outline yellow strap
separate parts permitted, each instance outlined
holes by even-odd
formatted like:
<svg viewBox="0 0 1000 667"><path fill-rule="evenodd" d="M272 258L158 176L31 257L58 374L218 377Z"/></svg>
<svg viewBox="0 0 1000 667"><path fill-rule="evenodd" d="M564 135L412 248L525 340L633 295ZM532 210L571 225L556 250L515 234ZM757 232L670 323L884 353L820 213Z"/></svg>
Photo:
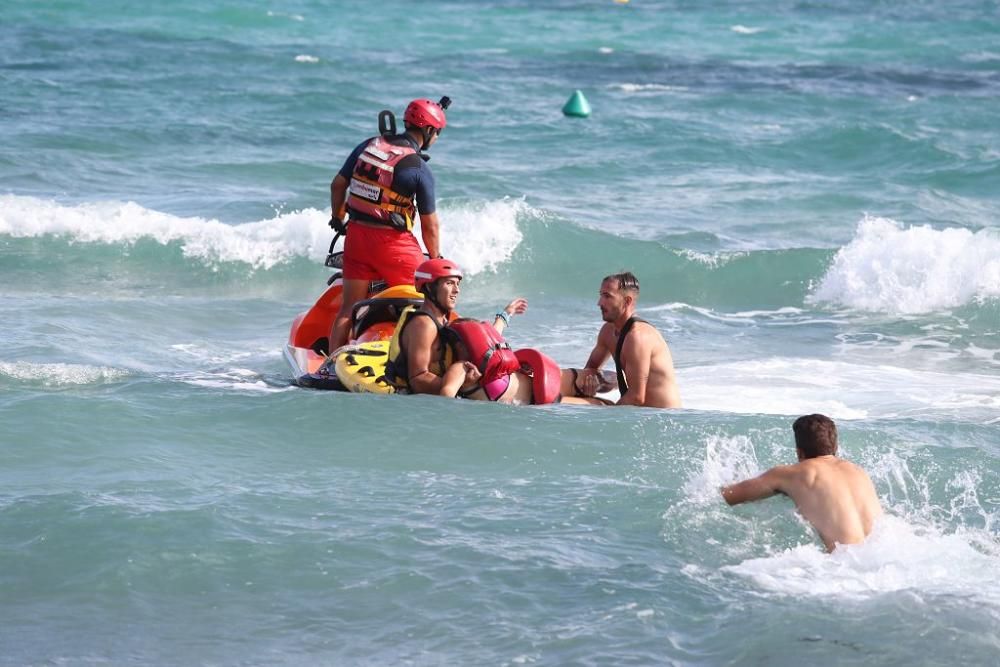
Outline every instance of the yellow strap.
<svg viewBox="0 0 1000 667"><path fill-rule="evenodd" d="M415 211L415 206L412 199L398 193L386 187L375 181L357 176L352 177L358 181L378 188L383 192L383 197L388 201L384 202L374 203L350 192L348 193L350 197L356 197L368 203L392 212L397 212L402 213L409 212L410 217Z"/></svg>

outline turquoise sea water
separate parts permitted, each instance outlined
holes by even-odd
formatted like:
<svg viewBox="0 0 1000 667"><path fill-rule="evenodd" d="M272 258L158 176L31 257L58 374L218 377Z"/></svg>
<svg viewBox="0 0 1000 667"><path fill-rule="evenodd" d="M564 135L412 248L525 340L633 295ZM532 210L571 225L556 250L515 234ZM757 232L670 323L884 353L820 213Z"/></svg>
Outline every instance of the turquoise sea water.
<svg viewBox="0 0 1000 667"><path fill-rule="evenodd" d="M993 664L1000 647L1000 134L1000 15L994 2L692 2L647 0L268 2L83 3L11 0L0 27L0 664L316 665L459 664ZM627 267L642 280L641 314L665 332L676 362L684 410L520 408L419 397L354 396L292 388L281 352L292 318L311 304L324 286L330 180L351 148L374 131L377 111L442 94L453 98L448 127L433 151L444 251L468 269L461 311L484 318L517 294L531 303L509 332L513 343L542 349L566 366L584 363L600 324L595 295L602 276ZM889 515L868 542L827 556L786 499L728 509L717 487L792 458L791 420L817 410L839 421L843 455L869 470ZM575 88L584 91L595 112L586 121L563 118L559 109Z"/></svg>

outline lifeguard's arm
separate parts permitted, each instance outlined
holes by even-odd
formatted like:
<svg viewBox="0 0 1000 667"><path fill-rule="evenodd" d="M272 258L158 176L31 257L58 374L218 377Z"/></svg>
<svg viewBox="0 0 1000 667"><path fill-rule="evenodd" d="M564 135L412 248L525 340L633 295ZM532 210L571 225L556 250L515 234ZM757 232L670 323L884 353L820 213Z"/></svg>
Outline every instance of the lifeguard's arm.
<svg viewBox="0 0 1000 667"><path fill-rule="evenodd" d="M438 395L455 398L463 388L467 386L470 388L474 384L480 379L481 375L474 365L469 362L454 362L447 370L442 380L442 385Z"/></svg>
<svg viewBox="0 0 1000 667"><path fill-rule="evenodd" d="M525 313L526 312L528 303L523 297L517 297L502 310L508 317ZM498 313L494 319L493 326L497 332L502 334L507 326L507 321Z"/></svg>
<svg viewBox="0 0 1000 667"><path fill-rule="evenodd" d="M338 220L343 220L346 214L346 198L349 181L342 174L338 173L331 183L331 194L332 216Z"/></svg>
<svg viewBox="0 0 1000 667"><path fill-rule="evenodd" d="M651 349L653 342L644 327L640 326L633 330L633 334L626 338L621 353L621 361L627 370L628 389L618 402L617 405L626 405L641 406L645 405L647 384L649 379L652 354Z"/></svg>
<svg viewBox="0 0 1000 667"><path fill-rule="evenodd" d="M429 369L431 363L433 345L438 334L436 326L428 318L420 317L410 321L403 332L404 346L407 352L407 367L410 374L408 381L411 392L418 394L439 394L443 383L443 378L432 373Z"/></svg>
<svg viewBox="0 0 1000 667"><path fill-rule="evenodd" d="M599 370L608 360L612 356L612 351L602 342L602 338L599 333L597 342L589 356L584 369L590 369Z"/></svg>
<svg viewBox="0 0 1000 667"><path fill-rule="evenodd" d="M777 466L758 476L732 485L726 486L721 489L722 496L730 506L752 501L764 499L783 492L783 483L787 473L788 466Z"/></svg>
<svg viewBox="0 0 1000 667"><path fill-rule="evenodd" d="M612 325L606 323L599 332L596 344L589 356L585 366L580 372L576 388L581 395L591 397L596 395L600 388L601 382L599 375L600 370L612 355L612 350L604 343L606 330Z"/></svg>
<svg viewBox="0 0 1000 667"><path fill-rule="evenodd" d="M440 256L439 229L439 220L436 212L432 213L420 213L419 215L422 239L426 250L428 254L432 259Z"/></svg>

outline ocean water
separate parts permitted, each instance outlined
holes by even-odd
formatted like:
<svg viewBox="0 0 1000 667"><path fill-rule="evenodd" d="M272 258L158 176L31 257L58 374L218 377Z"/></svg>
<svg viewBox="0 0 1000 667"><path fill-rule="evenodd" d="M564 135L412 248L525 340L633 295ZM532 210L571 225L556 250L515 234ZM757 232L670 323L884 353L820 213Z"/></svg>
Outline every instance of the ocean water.
<svg viewBox="0 0 1000 667"><path fill-rule="evenodd" d="M1000 438L1000 17L994 2L954 2L583 0L170 2L7 0L0 31L0 665L252 665L995 664L1000 649ZM628 268L641 280L640 313L664 332L675 358L683 411L504 406L421 397L376 397L296 389L280 353L291 322L325 287L330 180L352 147L375 132L376 112L442 94L453 98L448 127L433 151L444 252L467 268L460 310L484 318L518 294L530 303L508 332L513 344L540 348L565 365L583 365L601 323L595 303L601 277ZM809 411L827 413L840 424L842 454L868 469L888 513L869 541L828 554L784 498L729 509L717 487L794 458L790 423ZM560 107L579 88L595 110L587 120L563 118Z"/></svg>

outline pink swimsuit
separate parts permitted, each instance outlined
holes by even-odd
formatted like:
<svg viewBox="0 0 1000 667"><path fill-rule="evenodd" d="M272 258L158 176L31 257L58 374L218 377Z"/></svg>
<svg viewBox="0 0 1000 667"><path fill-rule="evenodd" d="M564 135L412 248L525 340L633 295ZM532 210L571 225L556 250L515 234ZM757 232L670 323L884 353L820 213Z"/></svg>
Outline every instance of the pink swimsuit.
<svg viewBox="0 0 1000 667"><path fill-rule="evenodd" d="M506 391L510 384L510 375L504 375L489 382L482 384L482 388L490 401L497 401Z"/></svg>

